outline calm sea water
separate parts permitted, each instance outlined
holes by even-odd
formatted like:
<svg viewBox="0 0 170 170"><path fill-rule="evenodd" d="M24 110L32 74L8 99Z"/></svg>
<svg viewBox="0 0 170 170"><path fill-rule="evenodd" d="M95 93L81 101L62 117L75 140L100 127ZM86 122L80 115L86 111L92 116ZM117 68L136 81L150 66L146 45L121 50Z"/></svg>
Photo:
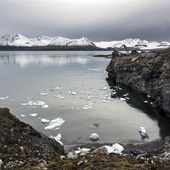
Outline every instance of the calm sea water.
<svg viewBox="0 0 170 170"><path fill-rule="evenodd" d="M27 52L0 52L0 107L8 107L12 113L18 117L21 120L33 126L34 128L48 136L52 135L55 136L60 133L62 137L61 141L66 145L85 143L90 143L89 137L92 132L97 133L100 137L98 142L102 143L106 142L111 143L117 142L121 143L128 142L146 142L162 138L170 134L170 121L160 116L157 110L153 109L150 103L151 99L147 97L121 86L114 85L106 80L107 76L105 69L110 61L109 59L99 58L94 58L93 55L98 54L108 54L112 52L93 52L89 51L83 52L72 51L42 52ZM57 118L61 118L66 121L61 126L59 130L43 130L48 125L41 122L42 117L43 119L52 120ZM142 126L144 126L148 132L149 139L142 140L138 130ZM28 104L30 102L36 102L34 106ZM97 127L92 124L99 124Z"/></svg>

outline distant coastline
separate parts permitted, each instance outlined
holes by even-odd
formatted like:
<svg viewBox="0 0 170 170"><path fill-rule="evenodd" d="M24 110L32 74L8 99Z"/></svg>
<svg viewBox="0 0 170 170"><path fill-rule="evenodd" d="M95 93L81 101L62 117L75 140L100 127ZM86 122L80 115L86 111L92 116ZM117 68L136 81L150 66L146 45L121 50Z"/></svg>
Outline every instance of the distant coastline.
<svg viewBox="0 0 170 170"><path fill-rule="evenodd" d="M108 51L108 49L101 48L92 46L34 46L30 47L22 46L0 46L0 51Z"/></svg>

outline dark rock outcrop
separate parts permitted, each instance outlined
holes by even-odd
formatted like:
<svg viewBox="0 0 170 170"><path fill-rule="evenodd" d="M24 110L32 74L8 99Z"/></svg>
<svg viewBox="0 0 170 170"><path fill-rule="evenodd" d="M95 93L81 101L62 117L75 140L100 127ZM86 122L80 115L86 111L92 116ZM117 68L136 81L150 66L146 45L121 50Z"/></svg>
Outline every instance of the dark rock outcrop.
<svg viewBox="0 0 170 170"><path fill-rule="evenodd" d="M121 55L116 52L113 52L111 61L110 62L106 69L108 73L109 79L116 82L127 86L140 92L147 94L153 98L154 100L155 98L155 104L165 111L170 118L170 49L165 49L167 50L158 51L144 52L139 54L133 52L132 54L125 56Z"/></svg>
<svg viewBox="0 0 170 170"><path fill-rule="evenodd" d="M59 154L64 154L64 147L57 142L53 140L38 132L29 125L22 122L9 112L9 109L5 108L0 108L0 159L2 160L4 169L19 169L19 167L24 167L36 165L42 160L46 162L52 159L54 159L55 156Z"/></svg>

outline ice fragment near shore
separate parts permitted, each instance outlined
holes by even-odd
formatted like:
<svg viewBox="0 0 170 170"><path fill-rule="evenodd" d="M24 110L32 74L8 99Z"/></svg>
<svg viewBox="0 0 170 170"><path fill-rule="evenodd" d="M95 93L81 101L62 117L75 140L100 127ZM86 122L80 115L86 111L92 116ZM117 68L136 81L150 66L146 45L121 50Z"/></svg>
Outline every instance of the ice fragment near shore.
<svg viewBox="0 0 170 170"><path fill-rule="evenodd" d="M61 118L56 118L58 119L54 119L50 121L49 125L44 128L46 130L56 130L60 129L61 125L66 121Z"/></svg>
<svg viewBox="0 0 170 170"><path fill-rule="evenodd" d="M106 145L99 148L94 151L95 152L100 152L98 151L102 152L101 151L106 154L113 154L111 153L118 154L122 154L122 152L124 149L125 148L121 145L117 143L116 143L111 146Z"/></svg>
<svg viewBox="0 0 170 170"><path fill-rule="evenodd" d="M64 144L61 142L61 134L60 133L56 136L52 136L51 134L50 138L51 138L58 142L62 145Z"/></svg>
<svg viewBox="0 0 170 170"><path fill-rule="evenodd" d="M97 141L99 139L99 135L96 133L92 133L89 137L90 140L93 141Z"/></svg>

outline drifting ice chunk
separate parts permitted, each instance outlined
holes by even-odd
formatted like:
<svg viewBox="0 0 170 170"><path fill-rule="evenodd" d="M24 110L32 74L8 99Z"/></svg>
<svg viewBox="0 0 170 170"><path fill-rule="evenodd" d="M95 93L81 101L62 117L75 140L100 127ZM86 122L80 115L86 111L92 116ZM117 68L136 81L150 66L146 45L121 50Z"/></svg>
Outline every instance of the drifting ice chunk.
<svg viewBox="0 0 170 170"><path fill-rule="evenodd" d="M102 103L110 103L110 100L108 99L104 99L106 100L102 100Z"/></svg>
<svg viewBox="0 0 170 170"><path fill-rule="evenodd" d="M60 99L64 99L64 96L58 95L57 97Z"/></svg>
<svg viewBox="0 0 170 170"><path fill-rule="evenodd" d="M97 141L99 139L99 135L96 133L92 133L89 137L90 140L93 141Z"/></svg>
<svg viewBox="0 0 170 170"><path fill-rule="evenodd" d="M49 93L39 93L39 95L45 96Z"/></svg>
<svg viewBox="0 0 170 170"><path fill-rule="evenodd" d="M41 101L34 101L32 104L36 106L41 106L45 105L45 102Z"/></svg>
<svg viewBox="0 0 170 170"><path fill-rule="evenodd" d="M47 109L49 107L46 103L45 105L42 105L41 108L43 108Z"/></svg>
<svg viewBox="0 0 170 170"><path fill-rule="evenodd" d="M33 105L33 101L30 100L26 103L21 103L22 106L28 106L26 105L31 106Z"/></svg>
<svg viewBox="0 0 170 170"><path fill-rule="evenodd" d="M125 97L129 95L128 93L127 93L122 95Z"/></svg>
<svg viewBox="0 0 170 170"><path fill-rule="evenodd" d="M63 88L61 87L57 86L59 87L55 87L55 90L61 90Z"/></svg>
<svg viewBox="0 0 170 170"><path fill-rule="evenodd" d="M47 123L51 121L47 119L40 118L42 123Z"/></svg>
<svg viewBox="0 0 170 170"><path fill-rule="evenodd" d="M120 98L121 101L125 101L127 99L125 98Z"/></svg>
<svg viewBox="0 0 170 170"><path fill-rule="evenodd" d="M77 92L72 91L71 94L73 95L77 95Z"/></svg>
<svg viewBox="0 0 170 170"><path fill-rule="evenodd" d="M46 130L56 130L60 129L60 126L66 121L61 118L56 118L58 119L51 120L49 124L49 125L44 128Z"/></svg>
<svg viewBox="0 0 170 170"><path fill-rule="evenodd" d="M4 96L6 97L0 97L0 100L4 100L9 98L9 96Z"/></svg>
<svg viewBox="0 0 170 170"><path fill-rule="evenodd" d="M30 116L34 117L38 115L38 113L34 113L30 114Z"/></svg>
<svg viewBox="0 0 170 170"><path fill-rule="evenodd" d="M149 137L145 128L146 127L140 127L139 133L140 133L142 141L143 140L146 138L150 138Z"/></svg>
<svg viewBox="0 0 170 170"><path fill-rule="evenodd" d="M90 105L86 104L87 105L84 105L83 109L86 110L93 108L92 107L90 103Z"/></svg>
<svg viewBox="0 0 170 170"><path fill-rule="evenodd" d="M25 117L26 115L21 114L21 117Z"/></svg>
<svg viewBox="0 0 170 170"><path fill-rule="evenodd" d="M64 144L61 142L61 134L56 135L58 136L52 136L51 134L50 138L54 139L62 145Z"/></svg>

